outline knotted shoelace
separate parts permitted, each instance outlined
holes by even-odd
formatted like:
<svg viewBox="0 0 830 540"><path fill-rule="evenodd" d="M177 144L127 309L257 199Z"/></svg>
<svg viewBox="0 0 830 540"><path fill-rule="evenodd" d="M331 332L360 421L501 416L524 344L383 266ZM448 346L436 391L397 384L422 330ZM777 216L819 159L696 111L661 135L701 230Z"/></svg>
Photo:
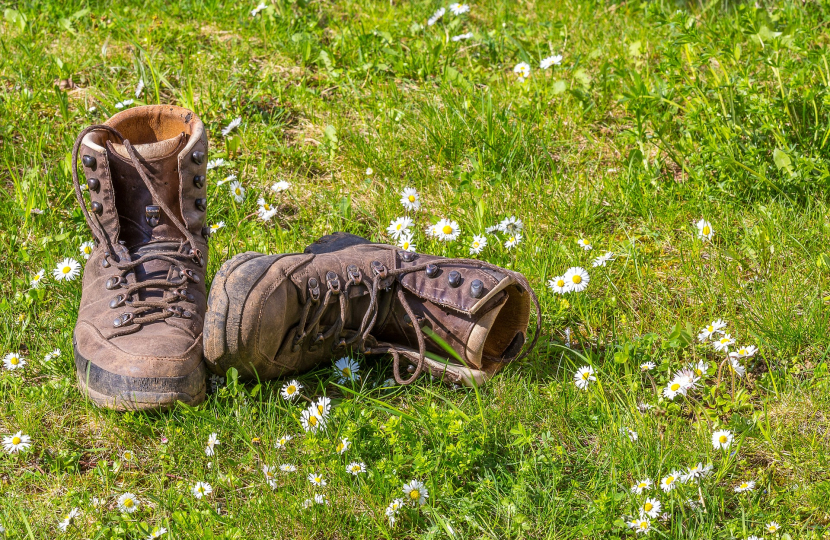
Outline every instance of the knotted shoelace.
<svg viewBox="0 0 830 540"><path fill-rule="evenodd" d="M344 280L346 285L341 288L341 278L337 273L329 271L326 276L326 292L321 301L319 284L315 278L309 279L307 298L303 306L297 332L291 350L296 351L309 336L314 336L313 346L323 342L333 336L337 338L332 348L337 349L350 346L356 347L362 354L391 354L393 358L393 376L399 385L409 385L423 372L426 355L426 338L416 316L401 287L397 287L395 294L412 323L418 344L417 363L409 378L405 379L400 376L400 357L411 355L409 350L387 343L379 342L370 334L377 320L380 291L387 288L398 278L407 274L425 270L429 263L398 269L389 269L381 264L373 264L373 277L369 279L353 264L347 270L349 279ZM516 361L523 359L534 349L540 334L541 311L538 299L527 281L521 274L484 262L465 259L442 259L441 264L459 263L509 274L528 291L535 307L537 320L533 339ZM348 312L349 292L353 286L364 285L370 293L369 303L358 330L346 338L343 329ZM320 331L320 322L328 307L336 304L340 307L335 322L327 329ZM313 313L310 308L318 304Z"/></svg>
<svg viewBox="0 0 830 540"><path fill-rule="evenodd" d="M118 130L106 125L93 125L83 130L76 139L72 155L72 173L75 193L86 220L98 244L107 246L102 263L105 268L113 266L120 271L120 275L111 277L106 283L107 290L124 289L124 293L116 296L109 305L114 308L125 305L134 309L121 314L113 321L113 326L120 329L114 336L137 332L144 324L172 317L190 318L192 313L176 304L184 300L193 301L193 297L184 286L188 282L198 283L200 279L193 270L179 267L184 262L191 261L201 267L205 264L201 251L195 248L195 239L187 228L158 194L132 145ZM92 131L106 131L118 138L124 146L132 163L152 197L153 203L159 206L184 237L177 250L161 249L143 254L134 260L122 261L97 214L88 210L80 185L78 173L78 154L84 137ZM128 284L127 277L131 272L134 276L137 267L156 259L169 263L167 279L151 279ZM158 299L139 299L139 292L149 288L167 290L176 289L173 295ZM178 269L178 277L172 275L171 268Z"/></svg>

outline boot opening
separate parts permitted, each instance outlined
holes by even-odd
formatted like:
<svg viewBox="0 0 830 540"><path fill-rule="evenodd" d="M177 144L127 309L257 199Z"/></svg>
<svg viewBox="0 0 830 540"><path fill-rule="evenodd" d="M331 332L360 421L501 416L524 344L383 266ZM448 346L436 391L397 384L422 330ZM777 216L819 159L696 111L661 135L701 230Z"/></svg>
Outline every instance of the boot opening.
<svg viewBox="0 0 830 540"><path fill-rule="evenodd" d="M481 317L472 330L467 346L467 356L474 364L483 366L491 362L506 362L512 360L518 355L525 340L525 333L529 322L530 306L529 295L520 287L513 285L505 289L506 300Z"/></svg>

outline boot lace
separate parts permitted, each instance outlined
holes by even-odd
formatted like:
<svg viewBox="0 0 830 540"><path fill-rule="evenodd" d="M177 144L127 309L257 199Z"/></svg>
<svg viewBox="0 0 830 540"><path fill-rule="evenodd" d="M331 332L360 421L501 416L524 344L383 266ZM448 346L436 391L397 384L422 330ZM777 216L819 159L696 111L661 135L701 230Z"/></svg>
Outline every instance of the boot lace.
<svg viewBox="0 0 830 540"><path fill-rule="evenodd" d="M322 295L320 284L316 278L310 278L307 283L308 293L302 309L297 331L292 344L292 351L298 350L305 341L311 340L310 346L315 347L335 335L332 350L353 347L363 354L390 354L393 358L393 376L399 385L410 385L423 372L426 356L426 339L422 328L401 287L395 287L395 296L403 307L415 332L418 345L417 358L410 350L387 343L379 342L370 334L377 321L380 292L392 286L396 278L410 273L426 270L428 263L400 269L389 269L378 261L371 263L373 275L371 279L363 274L355 264L347 267L347 279L343 278L333 271L328 271L325 280L326 292ZM462 263L466 265L508 273L529 291L536 313L536 325L533 339L516 361L523 359L534 349L540 335L541 311L538 299L526 279L521 274L484 262L465 259L443 259L440 264ZM363 285L370 292L369 305L356 332L344 329L349 303L349 291L354 287ZM326 329L321 328L320 322L330 306L339 306L335 323ZM415 366L408 378L404 379L400 374L401 355L415 362ZM341 285L341 279L346 283Z"/></svg>
<svg viewBox="0 0 830 540"><path fill-rule="evenodd" d="M106 125L93 125L82 131L75 141L72 157L72 175L76 197L98 245L106 245L102 265L107 268L114 266L121 273L108 279L105 286L109 290L124 289L110 301L110 307L114 309L126 305L134 311L119 314L112 325L119 329L114 336L137 332L143 324L174 317L191 318L193 313L176 304L184 300L193 301L194 297L186 288L187 282L200 283L200 277L182 264L190 261L201 267L205 264L203 254L196 247L195 239L185 225L175 215L155 189L130 142L118 130ZM92 131L106 131L117 137L123 144L132 163L155 202L184 236L177 250L159 248L145 253L133 260L122 260L97 214L89 211L81 189L78 173L78 155L83 138ZM140 282L130 283L127 278L138 267L155 259L169 263L167 279L148 279ZM167 291L174 288L173 294L159 299L140 299L140 291L150 288Z"/></svg>

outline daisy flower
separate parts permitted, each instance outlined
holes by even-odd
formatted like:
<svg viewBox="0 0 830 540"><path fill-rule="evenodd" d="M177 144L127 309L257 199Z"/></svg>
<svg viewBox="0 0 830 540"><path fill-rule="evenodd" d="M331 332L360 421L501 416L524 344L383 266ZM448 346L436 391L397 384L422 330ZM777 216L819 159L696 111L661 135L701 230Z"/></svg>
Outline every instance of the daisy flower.
<svg viewBox="0 0 830 540"><path fill-rule="evenodd" d="M709 367L709 365L705 360L700 360L695 364L688 364L687 369L693 373L696 377L701 378L705 377Z"/></svg>
<svg viewBox="0 0 830 540"><path fill-rule="evenodd" d="M717 340L712 342L712 346L716 351L723 352L727 351L729 346L735 343L734 339L729 334L725 334Z"/></svg>
<svg viewBox="0 0 830 540"><path fill-rule="evenodd" d="M270 189L276 193L281 193L288 190L291 185L288 181L281 180L271 185Z"/></svg>
<svg viewBox="0 0 830 540"><path fill-rule="evenodd" d="M513 71L518 77L520 83L525 81L530 75L531 70L530 65L525 62L521 62L514 67Z"/></svg>
<svg viewBox="0 0 830 540"><path fill-rule="evenodd" d="M366 473L366 467L365 463L361 462L353 462L346 466L347 472L355 476L359 475L361 473Z"/></svg>
<svg viewBox="0 0 830 540"><path fill-rule="evenodd" d="M335 449L337 453L342 455L342 454L346 452L351 445L351 442L347 439L349 438L344 438L337 444Z"/></svg>
<svg viewBox="0 0 830 540"><path fill-rule="evenodd" d="M79 251L84 259L87 260L89 259L92 253L94 246L94 242L90 241L87 241L82 243L79 247Z"/></svg>
<svg viewBox="0 0 830 540"><path fill-rule="evenodd" d="M239 181L233 181L230 185L229 189L232 196L237 203L243 202L245 195L246 190Z"/></svg>
<svg viewBox="0 0 830 540"><path fill-rule="evenodd" d="M127 99L117 103L114 105L116 109L122 109L131 105L134 103L134 99Z"/></svg>
<svg viewBox="0 0 830 540"><path fill-rule="evenodd" d="M487 240L485 236L481 235L475 235L470 246L470 255L475 255L480 253L487 245Z"/></svg>
<svg viewBox="0 0 830 540"><path fill-rule="evenodd" d="M278 209L269 204L264 198L260 198L256 201L259 206L257 213L259 218L264 221L269 221L277 213Z"/></svg>
<svg viewBox="0 0 830 540"><path fill-rule="evenodd" d="M649 371L655 369L656 366L654 362L649 361L643 363L639 366L642 372L643 371Z"/></svg>
<svg viewBox="0 0 830 540"><path fill-rule="evenodd" d="M656 518L659 514L662 507L661 503L657 499L653 498L648 498L642 506L640 510L641 510L641 515L647 515L652 518Z"/></svg>
<svg viewBox="0 0 830 540"><path fill-rule="evenodd" d="M562 294L570 292L570 287L564 276L558 276L548 280L547 284L548 286L554 294Z"/></svg>
<svg viewBox="0 0 830 540"><path fill-rule="evenodd" d="M712 239L714 232L711 225L707 220L701 219L696 224L698 231L698 238L705 241L708 241Z"/></svg>
<svg viewBox="0 0 830 540"><path fill-rule="evenodd" d="M712 438L712 444L715 449L728 449L732 442L733 442L734 436L731 431L725 430L718 430L713 433Z"/></svg>
<svg viewBox="0 0 830 540"><path fill-rule="evenodd" d="M275 448L280 449L286 448L287 443L294 438L290 435L283 435L283 436L279 438L275 444Z"/></svg>
<svg viewBox="0 0 830 540"><path fill-rule="evenodd" d="M733 352L729 353L729 356L733 358L748 358L754 356L757 351L757 347L753 346L746 347L742 347L737 350Z"/></svg>
<svg viewBox="0 0 830 540"><path fill-rule="evenodd" d="M166 528L162 527L156 527L158 528L154 528L153 532L147 537L147 540L154 540L160 538L160 537L168 532Z"/></svg>
<svg viewBox="0 0 830 540"><path fill-rule="evenodd" d="M435 225L436 235L437 239L444 241L453 241L457 239L460 234L460 228L457 222L452 220L442 219Z"/></svg>
<svg viewBox="0 0 830 540"><path fill-rule="evenodd" d="M682 481L686 482L690 482L695 481L706 476L711 472L713 468L711 464L703 465L700 461L698 464L693 466L689 468L684 476L683 475Z"/></svg>
<svg viewBox="0 0 830 540"><path fill-rule="evenodd" d="M639 481L638 483L631 487L631 492L635 494L641 494L645 491L650 490L653 484L652 480L648 478Z"/></svg>
<svg viewBox="0 0 830 540"><path fill-rule="evenodd" d="M43 361L45 362L49 362L54 359L60 357L62 353L60 349L56 349L46 354L44 357Z"/></svg>
<svg viewBox="0 0 830 540"><path fill-rule="evenodd" d="M452 37L450 41L456 42L473 38L474 36L475 35L471 32L467 32L469 33L460 34Z"/></svg>
<svg viewBox="0 0 830 540"><path fill-rule="evenodd" d="M566 292L580 292L586 289L590 280L589 274L582 267L571 267L566 272L564 276L565 281L568 283L569 290Z"/></svg>
<svg viewBox="0 0 830 540"><path fill-rule="evenodd" d="M360 379L359 371L360 367L358 363L349 357L342 357L334 363L335 372L339 377L338 383L343 384L349 381L359 381Z"/></svg>
<svg viewBox="0 0 830 540"><path fill-rule="evenodd" d="M81 513L78 508L73 508L64 518L58 525L59 530L65 532L67 529Z"/></svg>
<svg viewBox="0 0 830 540"><path fill-rule="evenodd" d="M445 8L441 7L429 18L427 22L428 26L432 26L436 24L436 22L442 18L446 11Z"/></svg>
<svg viewBox="0 0 830 540"><path fill-rule="evenodd" d="M574 382L577 387L582 390L586 390L590 384L591 381L597 381L594 370L591 366L583 366L575 373L574 378Z"/></svg>
<svg viewBox="0 0 830 540"><path fill-rule="evenodd" d="M213 456L215 453L215 446L220 444L217 433L213 432L209 437L205 451L206 456Z"/></svg>
<svg viewBox="0 0 830 540"><path fill-rule="evenodd" d="M765 529L768 533L773 534L779 531L781 527L780 526L777 522L773 521L771 521L765 525Z"/></svg>
<svg viewBox="0 0 830 540"><path fill-rule="evenodd" d="M126 461L131 461L135 460L135 455L133 451L128 449L129 450L125 450L122 454L122 458Z"/></svg>
<svg viewBox="0 0 830 540"><path fill-rule="evenodd" d="M413 220L411 218L404 216L391 221L386 230L389 235L394 239L398 239L402 235L408 232L413 224Z"/></svg>
<svg viewBox="0 0 830 540"><path fill-rule="evenodd" d="M317 473L311 473L306 477L312 484L319 487L326 486L327 484L326 480L322 476L321 474Z"/></svg>
<svg viewBox="0 0 830 540"><path fill-rule="evenodd" d="M634 530L638 534L646 534L650 531L651 525L650 520L644 517L639 518L641 519L634 519L629 523L629 527Z"/></svg>
<svg viewBox="0 0 830 540"><path fill-rule="evenodd" d="M416 245L414 242L414 238L410 232L406 232L405 234L402 234L398 241L398 247L405 251L412 252L416 252Z"/></svg>
<svg viewBox="0 0 830 540"><path fill-rule="evenodd" d="M672 401L677 395L681 395L685 396L690 387L687 380L676 375L666 386L663 391L663 395Z"/></svg>
<svg viewBox="0 0 830 540"><path fill-rule="evenodd" d="M452 3L449 7L452 13L457 16L470 11L470 7L468 4Z"/></svg>
<svg viewBox="0 0 830 540"><path fill-rule="evenodd" d="M276 470L278 468L266 465L263 465L262 470L266 478L266 480L270 487L276 488L277 484L276 479Z"/></svg>
<svg viewBox="0 0 830 540"><path fill-rule="evenodd" d="M577 240L577 243L583 250L588 251L592 250L593 248L589 240L585 238L581 238Z"/></svg>
<svg viewBox="0 0 830 540"><path fill-rule="evenodd" d="M426 500L429 496L428 491L424 484L418 480L412 480L402 487L406 499L413 505L417 504L422 506L426 504Z"/></svg>
<svg viewBox="0 0 830 540"><path fill-rule="evenodd" d="M292 401L300 396L300 391L304 386L297 381L293 379L286 383L285 383L281 389L280 393L283 398L287 400Z"/></svg>
<svg viewBox="0 0 830 540"><path fill-rule="evenodd" d="M227 137L230 133L232 131L240 125L242 120L240 116L234 119L224 128L221 131L222 136Z"/></svg>
<svg viewBox="0 0 830 540"><path fill-rule="evenodd" d="M325 428L325 420L318 416L315 408L308 408L303 411L301 417L301 425L306 432L316 433L319 430Z"/></svg>
<svg viewBox="0 0 830 540"><path fill-rule="evenodd" d="M69 258L65 258L64 260L58 263L52 272L54 278L58 281L72 281L79 275L81 266L75 259Z"/></svg>
<svg viewBox="0 0 830 540"><path fill-rule="evenodd" d="M145 87L145 84L143 79L139 79L134 94L136 99L139 99Z"/></svg>
<svg viewBox="0 0 830 540"><path fill-rule="evenodd" d="M13 370L23 368L26 364L26 360L16 353L8 353L3 359L3 364L5 368L9 370Z"/></svg>
<svg viewBox="0 0 830 540"><path fill-rule="evenodd" d="M209 483L200 481L195 484L191 491L193 496L200 499L211 494L213 490Z"/></svg>
<svg viewBox="0 0 830 540"><path fill-rule="evenodd" d="M592 267L605 267L608 262L614 260L613 256L613 252L608 251L603 255L596 258L592 261Z"/></svg>
<svg viewBox="0 0 830 540"><path fill-rule="evenodd" d="M328 504L328 500L327 500L325 495L323 494L315 494L314 497L314 501L315 503L320 505L324 505Z"/></svg>
<svg viewBox="0 0 830 540"><path fill-rule="evenodd" d="M220 180L217 182L217 186L220 186L225 184L226 183L231 182L237 180L237 175L235 174L231 174L224 178L224 179ZM207 168L210 169L210 167Z"/></svg>
<svg viewBox="0 0 830 540"><path fill-rule="evenodd" d="M296 472L297 468L295 465L291 464L284 464L280 465L280 471L288 473L292 472Z"/></svg>
<svg viewBox="0 0 830 540"><path fill-rule="evenodd" d="M545 70L549 68L554 65L560 65L563 58L562 55L553 55L545 58L541 60L540 65L540 69Z"/></svg>
<svg viewBox="0 0 830 540"><path fill-rule="evenodd" d="M664 492L669 492L675 488L677 484L681 481L682 477L682 473L674 471L662 479L661 478L660 487Z"/></svg>
<svg viewBox="0 0 830 540"><path fill-rule="evenodd" d="M316 401L312 403L311 407L314 408L318 416L322 419L326 419L330 411L331 405L331 400L327 397L323 396Z"/></svg>
<svg viewBox="0 0 830 540"><path fill-rule="evenodd" d="M629 438L632 442L634 442L638 440L638 434L636 431L629 429L631 428L626 428L627 433Z"/></svg>
<svg viewBox="0 0 830 540"><path fill-rule="evenodd" d="M420 207L420 198L419 194L415 188L407 187L401 193L401 197L400 202L406 210L411 211L417 211Z"/></svg>
<svg viewBox="0 0 830 540"><path fill-rule="evenodd" d="M30 288L38 288L42 282L43 278L44 278L45 270L41 269L33 276L30 282Z"/></svg>
<svg viewBox="0 0 830 540"><path fill-rule="evenodd" d="M395 524L396 517L401 508L403 507L404 503L403 499L398 498L393 500L386 509L385 513L388 519L390 526Z"/></svg>
<svg viewBox="0 0 830 540"><path fill-rule="evenodd" d="M365 170L365 175L368 176L374 175L373 174L374 170L370 167L367 167L366 172Z"/></svg>
<svg viewBox="0 0 830 540"><path fill-rule="evenodd" d="M755 481L745 481L740 484L734 488L734 492L739 493L750 491L754 490L755 486Z"/></svg>
<svg viewBox="0 0 830 540"><path fill-rule="evenodd" d="M742 377L745 375L746 371L745 367L741 364L738 358L732 357L731 356L729 364L730 368L738 377Z"/></svg>
<svg viewBox="0 0 830 540"><path fill-rule="evenodd" d="M213 160L209 160L207 164L207 170L211 170L217 168L225 167L226 165L226 161L222 158L217 158Z"/></svg>
<svg viewBox="0 0 830 540"><path fill-rule="evenodd" d="M225 223L224 221L220 221L217 223L212 224L209 226L210 230L210 234L213 234L220 230L221 228L225 227Z"/></svg>
<svg viewBox="0 0 830 540"><path fill-rule="evenodd" d="M520 233L523 229L524 225L521 219L515 217L515 216L511 216L504 219L497 225L495 230L498 230L506 234L515 234ZM494 232L492 231L486 231L489 232Z"/></svg>
<svg viewBox="0 0 830 540"><path fill-rule="evenodd" d="M504 243L505 248L509 250L516 246L521 242L523 237L520 233L516 233L510 236Z"/></svg>
<svg viewBox="0 0 830 540"><path fill-rule="evenodd" d="M256 17L259 13L261 11L267 7L265 3L259 3L250 13L251 17Z"/></svg>
<svg viewBox="0 0 830 540"><path fill-rule="evenodd" d="M15 434L10 436L4 437L2 442L4 448L7 453L12 454L24 451L31 446L31 437L24 434L20 431Z"/></svg>
<svg viewBox="0 0 830 540"><path fill-rule="evenodd" d="M137 510L139 505L139 501L133 493L128 492L121 495L117 500L117 506L119 511L127 513L132 513Z"/></svg>
<svg viewBox="0 0 830 540"><path fill-rule="evenodd" d="M726 327L727 323L721 319L717 319L719 320L714 321L702 329L698 335L699 341L703 342L712 337L714 337L715 334L722 333L722 329Z"/></svg>

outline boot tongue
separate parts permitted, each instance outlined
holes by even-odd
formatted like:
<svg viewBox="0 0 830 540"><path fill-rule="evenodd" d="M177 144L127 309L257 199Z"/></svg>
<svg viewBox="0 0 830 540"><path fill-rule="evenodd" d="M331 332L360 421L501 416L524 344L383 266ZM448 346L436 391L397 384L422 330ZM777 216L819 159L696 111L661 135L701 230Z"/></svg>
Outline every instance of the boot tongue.
<svg viewBox="0 0 830 540"><path fill-rule="evenodd" d="M124 145L107 141L107 147L110 153L110 162L116 207L119 217L120 232L119 237L130 248L151 242L180 240L184 238L180 230L170 218L162 212L157 201L154 201L139 173L133 165ZM155 189L173 213L176 220L182 220L179 187L178 154L186 143L186 137L183 133L174 137L160 141L133 145L140 161Z"/></svg>
<svg viewBox="0 0 830 540"><path fill-rule="evenodd" d="M166 280L171 278L173 273L170 263L164 260L152 259L135 268L135 273L136 281L141 282L161 279ZM150 253L159 252L168 252L172 254L178 252L181 244L177 242L158 242L151 244L142 246L132 251L134 260ZM163 289L149 289L142 289L140 293L142 299L155 298L161 298L165 295Z"/></svg>

